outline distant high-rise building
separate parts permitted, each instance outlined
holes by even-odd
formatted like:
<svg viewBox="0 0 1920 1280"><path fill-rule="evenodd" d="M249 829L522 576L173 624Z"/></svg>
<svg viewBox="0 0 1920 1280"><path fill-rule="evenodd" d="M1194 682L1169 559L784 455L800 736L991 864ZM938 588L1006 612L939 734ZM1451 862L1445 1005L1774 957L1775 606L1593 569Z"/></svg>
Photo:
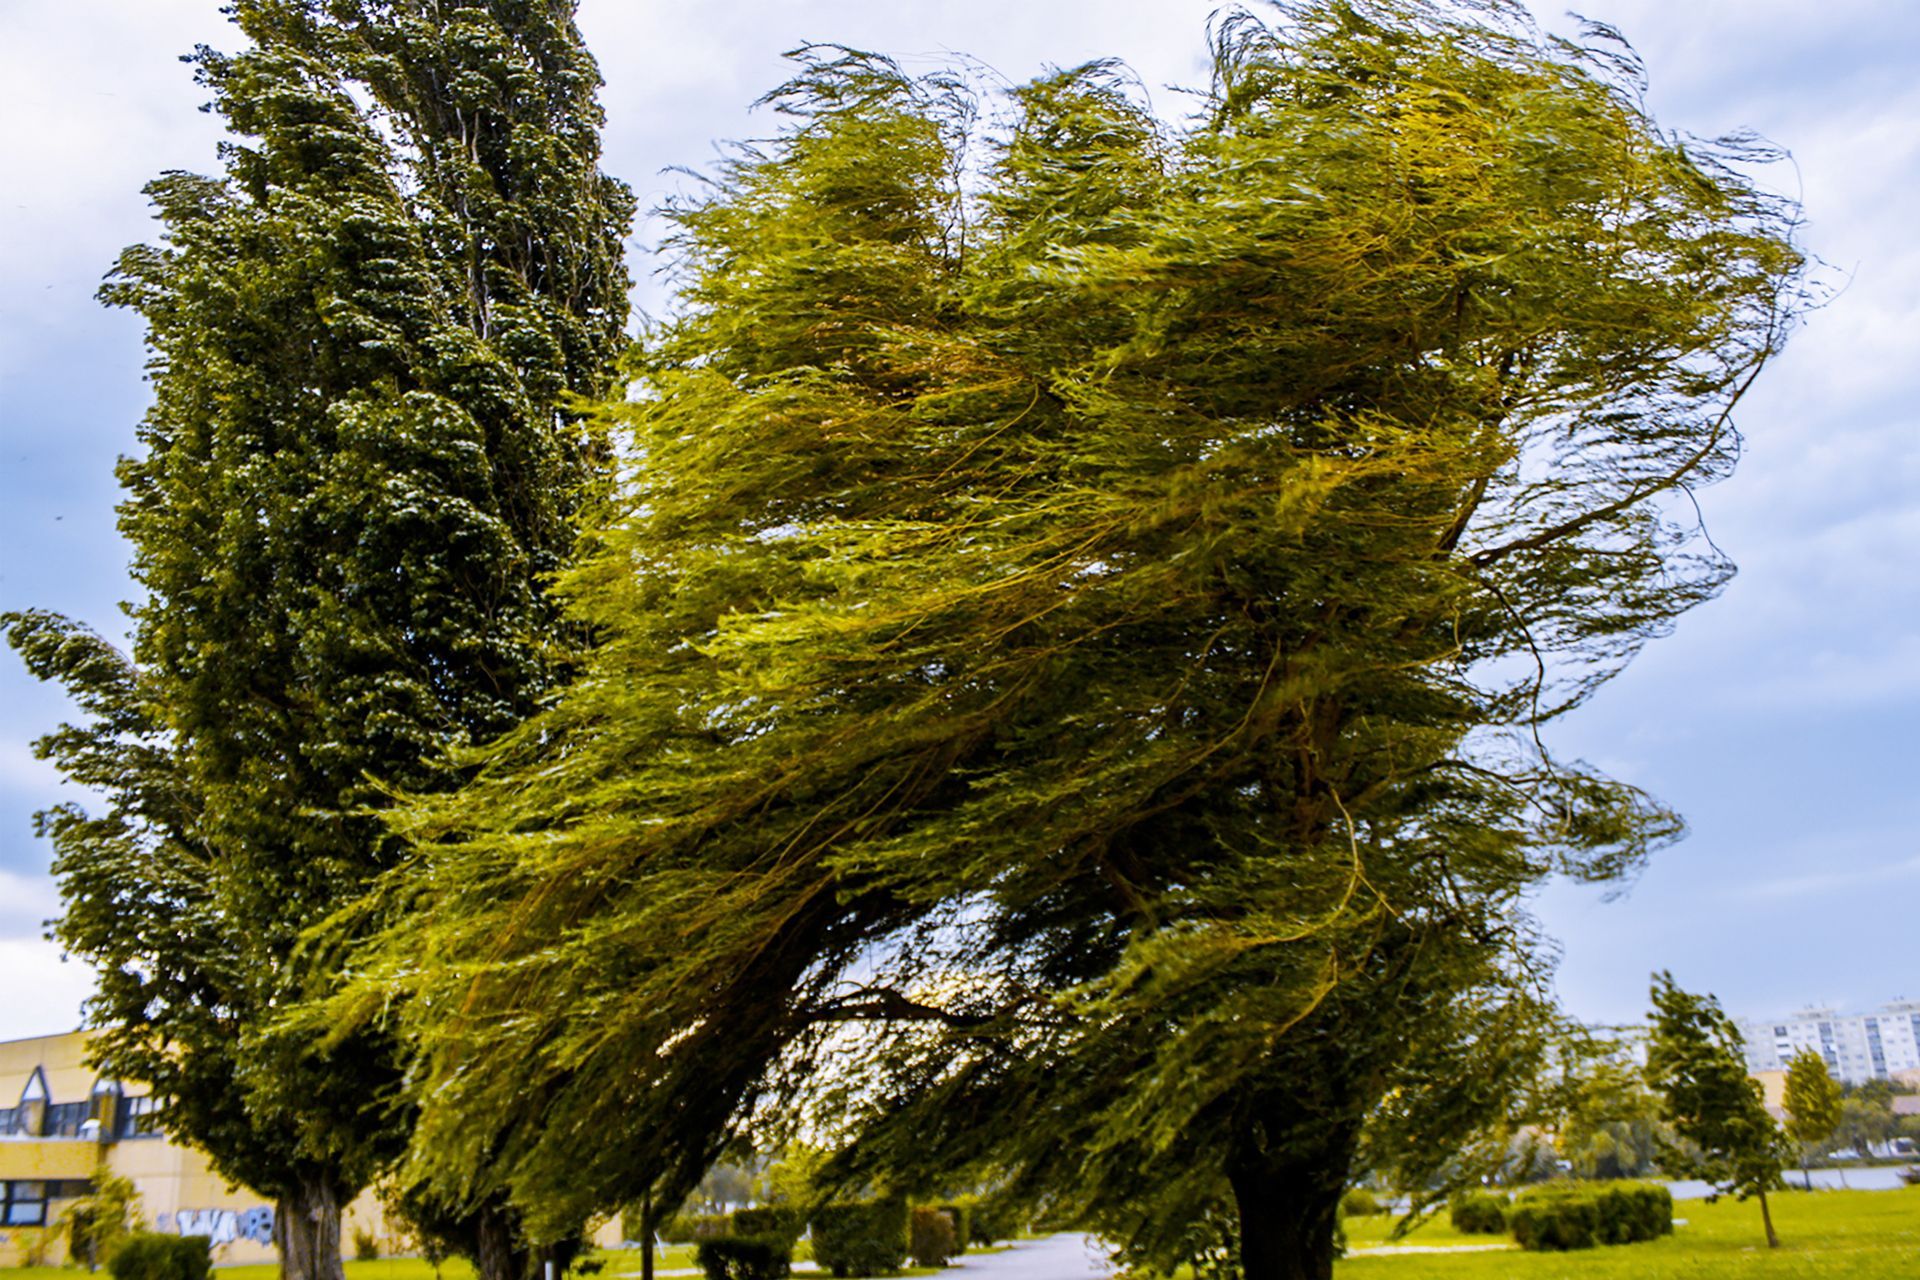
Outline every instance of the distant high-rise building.
<svg viewBox="0 0 1920 1280"><path fill-rule="evenodd" d="M1810 1008L1781 1018L1741 1020L1738 1025L1745 1043L1748 1072L1784 1070L1793 1056L1805 1047L1820 1053L1833 1077L1851 1085L1889 1077L1895 1072L1920 1069L1920 1000L1897 1000L1865 1013L1846 1013L1830 1008Z"/></svg>

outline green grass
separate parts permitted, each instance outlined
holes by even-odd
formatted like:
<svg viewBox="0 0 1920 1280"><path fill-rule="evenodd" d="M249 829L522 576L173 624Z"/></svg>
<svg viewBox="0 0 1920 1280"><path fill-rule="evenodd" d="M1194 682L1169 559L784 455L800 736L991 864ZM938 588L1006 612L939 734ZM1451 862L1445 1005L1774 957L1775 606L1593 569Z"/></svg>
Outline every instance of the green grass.
<svg viewBox="0 0 1920 1280"><path fill-rule="evenodd" d="M1337 1266L1339 1280L1817 1280L1913 1280L1920 1275L1920 1187L1893 1191L1836 1191L1769 1196L1782 1248L1767 1250L1757 1201L1676 1201L1675 1217L1686 1221L1671 1236L1654 1242L1565 1253L1481 1252L1352 1257ZM1451 1246L1507 1242L1506 1237L1460 1235L1448 1226L1443 1217L1407 1237L1408 1245ZM1350 1248L1383 1245L1393 1219L1384 1216L1348 1221Z"/></svg>

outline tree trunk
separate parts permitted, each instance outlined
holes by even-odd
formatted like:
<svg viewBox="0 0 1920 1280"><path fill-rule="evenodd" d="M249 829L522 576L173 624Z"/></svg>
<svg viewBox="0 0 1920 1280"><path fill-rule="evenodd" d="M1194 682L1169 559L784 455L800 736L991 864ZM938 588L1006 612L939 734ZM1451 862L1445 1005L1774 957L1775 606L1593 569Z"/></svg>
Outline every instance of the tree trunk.
<svg viewBox="0 0 1920 1280"><path fill-rule="evenodd" d="M641 1242L643 1247L641 1267L641 1280L654 1280L655 1261L654 1256L654 1225L651 1195L650 1191L642 1195L641 1206Z"/></svg>
<svg viewBox="0 0 1920 1280"><path fill-rule="evenodd" d="M1763 1219L1767 1241L1769 1248L1778 1248L1780 1243L1773 1224L1765 1191L1759 1191L1758 1197Z"/></svg>
<svg viewBox="0 0 1920 1280"><path fill-rule="evenodd" d="M1240 1263L1245 1280L1330 1280L1333 1271L1338 1206L1345 1188L1346 1162L1316 1167L1280 1166L1263 1161L1244 1160L1228 1170L1239 1219Z"/></svg>
<svg viewBox="0 0 1920 1280"><path fill-rule="evenodd" d="M479 1280L528 1280L531 1257L517 1230L516 1215L502 1203L481 1210L475 1226L475 1248L473 1261Z"/></svg>
<svg viewBox="0 0 1920 1280"><path fill-rule="evenodd" d="M341 1251L341 1210L339 1189L325 1173L309 1173L277 1200L273 1229L274 1243L280 1257L281 1280L345 1280Z"/></svg>

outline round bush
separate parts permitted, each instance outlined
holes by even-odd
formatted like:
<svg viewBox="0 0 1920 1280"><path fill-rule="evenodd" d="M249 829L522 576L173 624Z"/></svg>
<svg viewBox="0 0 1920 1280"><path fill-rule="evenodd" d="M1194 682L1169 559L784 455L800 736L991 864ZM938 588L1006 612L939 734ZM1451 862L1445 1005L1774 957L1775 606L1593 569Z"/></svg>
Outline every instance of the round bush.
<svg viewBox="0 0 1920 1280"><path fill-rule="evenodd" d="M1465 1234L1500 1234L1508 1228L1508 1201L1504 1195L1482 1192L1468 1192L1454 1198L1450 1205L1450 1222L1455 1230Z"/></svg>
<svg viewBox="0 0 1920 1280"><path fill-rule="evenodd" d="M1354 1187L1345 1192L1341 1200L1340 1211L1344 1217L1365 1217L1374 1216L1386 1212L1386 1208L1377 1196L1369 1189L1362 1187Z"/></svg>
<svg viewBox="0 0 1920 1280"><path fill-rule="evenodd" d="M701 1240L696 1247L694 1260L708 1280L784 1280L791 1272L792 1242L779 1235L722 1235Z"/></svg>

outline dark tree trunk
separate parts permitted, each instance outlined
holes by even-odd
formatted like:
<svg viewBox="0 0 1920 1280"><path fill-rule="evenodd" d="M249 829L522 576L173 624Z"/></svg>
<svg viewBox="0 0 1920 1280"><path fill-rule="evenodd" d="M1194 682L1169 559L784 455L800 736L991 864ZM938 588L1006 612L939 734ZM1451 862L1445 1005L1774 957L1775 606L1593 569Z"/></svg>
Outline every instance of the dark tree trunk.
<svg viewBox="0 0 1920 1280"><path fill-rule="evenodd" d="M479 1280L528 1280L532 1258L517 1229L517 1216L503 1204L490 1205L478 1214L474 1231L474 1250L473 1259Z"/></svg>
<svg viewBox="0 0 1920 1280"><path fill-rule="evenodd" d="M323 1173L309 1173L277 1200L273 1231L274 1243L280 1257L281 1280L345 1280L341 1251L341 1194L333 1180Z"/></svg>
<svg viewBox="0 0 1920 1280"><path fill-rule="evenodd" d="M1334 1264L1338 1206L1345 1187L1348 1164L1344 1151L1324 1164L1287 1164L1248 1155L1228 1169L1239 1221L1240 1261L1245 1280L1330 1280Z"/></svg>
<svg viewBox="0 0 1920 1280"><path fill-rule="evenodd" d="M641 1269L641 1280L654 1280L654 1239L655 1227L651 1196L650 1192L643 1195L641 1202L641 1242L643 1246Z"/></svg>

